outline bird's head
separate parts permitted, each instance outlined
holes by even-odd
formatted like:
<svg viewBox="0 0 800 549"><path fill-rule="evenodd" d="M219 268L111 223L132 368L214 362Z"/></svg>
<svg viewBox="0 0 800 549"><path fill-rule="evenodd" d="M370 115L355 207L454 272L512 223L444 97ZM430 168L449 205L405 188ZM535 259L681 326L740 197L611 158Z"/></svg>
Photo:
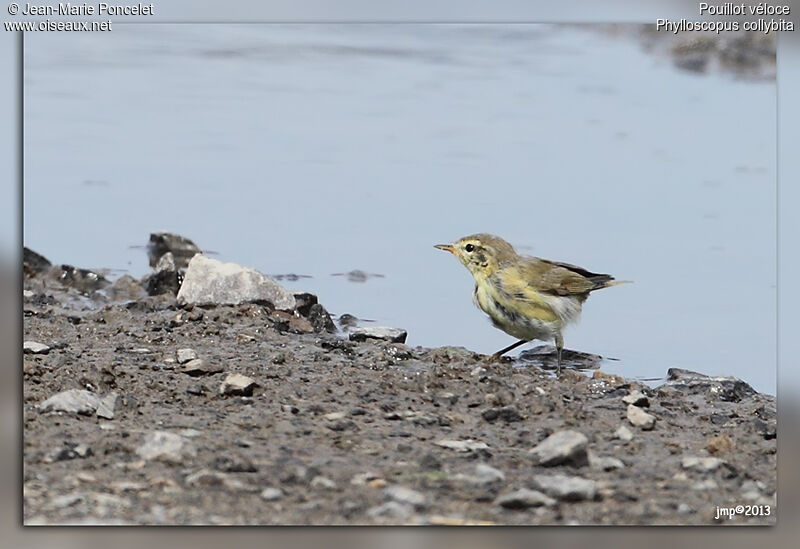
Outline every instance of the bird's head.
<svg viewBox="0 0 800 549"><path fill-rule="evenodd" d="M465 265L476 278L482 278L490 276L503 262L514 258L517 254L511 245L501 238L493 235L483 233L464 237L452 244L442 244L433 246L439 249L444 250L452 253Z"/></svg>

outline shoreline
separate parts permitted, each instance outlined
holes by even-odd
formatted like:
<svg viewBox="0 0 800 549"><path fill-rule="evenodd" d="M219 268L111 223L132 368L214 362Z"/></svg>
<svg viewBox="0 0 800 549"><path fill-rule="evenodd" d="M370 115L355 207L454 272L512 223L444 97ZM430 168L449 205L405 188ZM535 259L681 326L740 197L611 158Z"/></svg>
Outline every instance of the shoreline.
<svg viewBox="0 0 800 549"><path fill-rule="evenodd" d="M128 275L104 284L86 272L34 264L27 253L24 282L24 438L23 523L32 524L774 524L776 515L776 400L735 378L715 378L679 370L671 371L668 381L656 387L597 371L590 377L568 368L556 379L548 370L507 360L488 366L482 356L461 347L427 348L406 346L397 333L344 338L324 308L324 297L290 293L293 305L272 306L287 295L237 304L187 304L184 267L156 260L153 273L138 281ZM751 515L720 516L720 509L748 505ZM97 300L95 284L109 297Z"/></svg>

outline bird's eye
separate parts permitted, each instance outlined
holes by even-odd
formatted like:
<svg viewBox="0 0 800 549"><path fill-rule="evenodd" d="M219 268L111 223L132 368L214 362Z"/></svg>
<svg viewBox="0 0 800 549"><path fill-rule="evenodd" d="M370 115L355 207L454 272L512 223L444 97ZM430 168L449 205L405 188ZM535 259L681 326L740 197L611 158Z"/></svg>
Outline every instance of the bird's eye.
<svg viewBox="0 0 800 549"><path fill-rule="evenodd" d="M465 249L466 252L470 253L474 251L475 247L474 245L470 243L471 244L466 244L464 249Z"/></svg>

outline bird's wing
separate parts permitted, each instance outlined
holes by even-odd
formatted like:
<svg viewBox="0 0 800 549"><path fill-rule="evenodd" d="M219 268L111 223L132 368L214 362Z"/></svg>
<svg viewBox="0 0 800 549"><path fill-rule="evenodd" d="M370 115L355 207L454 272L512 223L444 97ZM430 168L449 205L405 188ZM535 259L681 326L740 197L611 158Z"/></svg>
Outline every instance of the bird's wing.
<svg viewBox="0 0 800 549"><path fill-rule="evenodd" d="M579 296L586 295L591 291L605 286L607 282L613 280L612 276L593 273L579 267L565 263L560 263L532 257L525 257L522 261L499 271L500 282L506 291L522 299L533 290L537 292L565 296L570 295Z"/></svg>

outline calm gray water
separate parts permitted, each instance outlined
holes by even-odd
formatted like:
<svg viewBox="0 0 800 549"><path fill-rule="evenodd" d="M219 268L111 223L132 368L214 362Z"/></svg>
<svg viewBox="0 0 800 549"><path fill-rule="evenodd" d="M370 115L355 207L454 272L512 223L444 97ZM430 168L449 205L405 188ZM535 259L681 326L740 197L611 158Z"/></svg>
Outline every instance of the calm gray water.
<svg viewBox="0 0 800 549"><path fill-rule="evenodd" d="M581 323L565 332L566 347L617 358L602 369L637 378L662 377L670 366L741 377L763 392L776 393L775 82L742 81L724 74L696 75L674 69L668 59L645 53L635 41L571 27L536 25L117 25L113 33L28 33L25 38L25 131L24 242L55 262L123 270L139 277L149 270L142 246L153 229L181 233L222 258L269 272L312 275L286 286L316 292L327 309L408 329L410 345L462 345L487 354L513 342L471 304L471 275L452 257L431 247L477 231L502 235L524 253L574 263L636 283L595 292L586 304ZM386 275L358 285L330 274L354 269Z"/></svg>

